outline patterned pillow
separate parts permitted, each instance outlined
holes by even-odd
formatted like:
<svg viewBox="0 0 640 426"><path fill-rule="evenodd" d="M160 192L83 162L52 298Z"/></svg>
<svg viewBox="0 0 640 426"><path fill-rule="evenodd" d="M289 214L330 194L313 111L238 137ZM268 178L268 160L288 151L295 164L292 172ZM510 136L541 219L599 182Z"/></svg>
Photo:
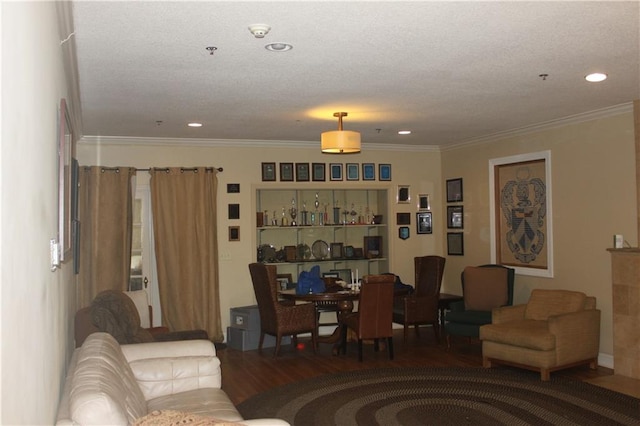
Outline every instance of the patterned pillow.
<svg viewBox="0 0 640 426"><path fill-rule="evenodd" d="M174 426L184 425L203 426L213 425L222 426L240 426L243 424L213 418L190 413L171 410L155 410L145 416L140 418L135 421L134 426L149 426L153 425Z"/></svg>

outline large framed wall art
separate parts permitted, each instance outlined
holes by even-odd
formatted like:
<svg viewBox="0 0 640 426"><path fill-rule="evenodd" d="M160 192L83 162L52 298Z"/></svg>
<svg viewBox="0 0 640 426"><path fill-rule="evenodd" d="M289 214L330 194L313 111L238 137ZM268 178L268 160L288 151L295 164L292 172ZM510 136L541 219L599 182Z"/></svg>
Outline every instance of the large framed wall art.
<svg viewBox="0 0 640 426"><path fill-rule="evenodd" d="M515 268L517 274L545 277L553 277L553 247L551 159L550 151L540 152L493 159L489 161L490 191L491 260L491 262Z"/></svg>

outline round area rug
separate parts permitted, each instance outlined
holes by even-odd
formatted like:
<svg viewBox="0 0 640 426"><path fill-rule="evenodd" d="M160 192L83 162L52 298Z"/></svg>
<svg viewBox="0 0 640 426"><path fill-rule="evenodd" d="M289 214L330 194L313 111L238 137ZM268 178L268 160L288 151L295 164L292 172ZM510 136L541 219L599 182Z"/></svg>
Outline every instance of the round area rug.
<svg viewBox="0 0 640 426"><path fill-rule="evenodd" d="M322 376L274 388L250 398L239 405L238 409L245 419L268 417L281 418L296 426L327 425L472 425L476 426L487 425L640 425L640 400L587 383L554 377L548 382L542 382L539 375L525 370L469 368L391 368L362 370Z"/></svg>

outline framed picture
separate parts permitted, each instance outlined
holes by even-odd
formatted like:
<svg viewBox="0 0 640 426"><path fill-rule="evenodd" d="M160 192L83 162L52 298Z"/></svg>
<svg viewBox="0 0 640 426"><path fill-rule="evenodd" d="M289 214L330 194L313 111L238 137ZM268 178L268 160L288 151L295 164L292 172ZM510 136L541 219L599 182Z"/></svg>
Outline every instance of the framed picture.
<svg viewBox="0 0 640 426"><path fill-rule="evenodd" d="M457 205L455 206L447 206L447 228L452 229L463 229L463 205Z"/></svg>
<svg viewBox="0 0 640 426"><path fill-rule="evenodd" d="M462 178L456 178L454 179L450 179L446 180L446 192L447 202L451 203L452 202L459 202L463 201L463 193Z"/></svg>
<svg viewBox="0 0 640 426"><path fill-rule="evenodd" d="M494 159L489 160L490 191L489 195L490 207L490 242L492 263L497 263L514 268L517 274L553 278L553 259L551 161L551 151L538 152Z"/></svg>
<svg viewBox="0 0 640 426"><path fill-rule="evenodd" d="M343 243L331 243L330 246L330 257L333 259L342 258L343 256Z"/></svg>
<svg viewBox="0 0 640 426"><path fill-rule="evenodd" d="M240 204L228 204L228 219L240 219Z"/></svg>
<svg viewBox="0 0 640 426"><path fill-rule="evenodd" d="M358 259L362 259L364 257L363 248L354 248L354 258Z"/></svg>
<svg viewBox="0 0 640 426"><path fill-rule="evenodd" d="M275 162L263 162L262 165L262 181L276 181L276 167Z"/></svg>
<svg viewBox="0 0 640 426"><path fill-rule="evenodd" d="M325 171L325 163L312 163L312 180L315 181L324 181L326 180Z"/></svg>
<svg viewBox="0 0 640 426"><path fill-rule="evenodd" d="M277 274L277 282L278 280L280 290L283 291L292 288L293 283L292 278L292 274Z"/></svg>
<svg viewBox="0 0 640 426"><path fill-rule="evenodd" d="M396 200L398 204L406 204L410 203L410 186L406 185L398 185L397 190L397 195Z"/></svg>
<svg viewBox="0 0 640 426"><path fill-rule="evenodd" d="M60 103L58 121L58 233L58 240L60 251L60 261L65 262L71 259L72 255L73 242L72 229L73 216L72 211L72 178L73 160L75 153L74 145L75 139L70 116L65 99L61 99Z"/></svg>
<svg viewBox="0 0 640 426"><path fill-rule="evenodd" d="M309 163L296 163L296 181L309 181L310 179L309 167Z"/></svg>
<svg viewBox="0 0 640 426"><path fill-rule="evenodd" d="M72 172L71 195L71 206L72 228L71 232L72 236L72 248L74 272L75 274L79 274L80 262L80 232L79 209L79 164L76 158L72 158Z"/></svg>
<svg viewBox="0 0 640 426"><path fill-rule="evenodd" d="M366 163L362 164L362 180L364 181L368 181L375 180L375 165L372 163Z"/></svg>
<svg viewBox="0 0 640 426"><path fill-rule="evenodd" d="M240 184L238 183L231 183L227 184L227 193L240 193Z"/></svg>
<svg viewBox="0 0 640 426"><path fill-rule="evenodd" d="M430 202L430 198L428 194L419 194L418 197L417 205L418 211L430 211L431 209Z"/></svg>
<svg viewBox="0 0 640 426"><path fill-rule="evenodd" d="M281 163L279 164L280 168L280 181L292 181L294 180L294 176L293 163Z"/></svg>
<svg viewBox="0 0 640 426"><path fill-rule="evenodd" d="M432 212L416 212L417 220L416 219L417 227L417 234L432 234Z"/></svg>
<svg viewBox="0 0 640 426"><path fill-rule="evenodd" d="M460 233L447 233L447 251L448 255L464 255L463 233L459 232Z"/></svg>
<svg viewBox="0 0 640 426"><path fill-rule="evenodd" d="M357 163L347 163L346 166L346 180L351 181L355 181L359 180L359 168Z"/></svg>
<svg viewBox="0 0 640 426"><path fill-rule="evenodd" d="M331 163L330 166L330 180L333 181L342 181L343 179L343 165L340 163Z"/></svg>
<svg viewBox="0 0 640 426"><path fill-rule="evenodd" d="M379 164L379 171L378 175L380 181L391 181L391 164Z"/></svg>
<svg viewBox="0 0 640 426"><path fill-rule="evenodd" d="M397 225L410 225L411 221L411 214L402 212L403 213L396 213L397 217Z"/></svg>
<svg viewBox="0 0 640 426"><path fill-rule="evenodd" d="M382 257L382 236L364 236L364 257L369 259L372 258L377 258Z"/></svg>
<svg viewBox="0 0 640 426"><path fill-rule="evenodd" d="M355 251L353 246L349 245L343 247L343 254L345 258L349 258L350 259L355 257Z"/></svg>
<svg viewBox="0 0 640 426"><path fill-rule="evenodd" d="M240 227L238 226L229 226L229 241L240 241Z"/></svg>
<svg viewBox="0 0 640 426"><path fill-rule="evenodd" d="M339 279L348 283L350 283L352 278L352 270L350 269L333 269L328 272L330 273L337 273Z"/></svg>
<svg viewBox="0 0 640 426"><path fill-rule="evenodd" d="M408 226L403 226L399 228L399 238L403 240L405 240L409 238L410 236L410 230Z"/></svg>

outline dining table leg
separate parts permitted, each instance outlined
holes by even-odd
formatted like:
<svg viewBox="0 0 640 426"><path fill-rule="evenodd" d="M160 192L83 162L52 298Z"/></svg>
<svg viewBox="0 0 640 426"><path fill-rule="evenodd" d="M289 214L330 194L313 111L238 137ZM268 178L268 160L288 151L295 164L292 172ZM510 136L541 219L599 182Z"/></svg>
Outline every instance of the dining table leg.
<svg viewBox="0 0 640 426"><path fill-rule="evenodd" d="M338 355L340 350L341 342L341 319L344 315L353 312L353 301L349 300L341 300L336 303L337 307L338 321L338 325L331 335L325 336L318 336L318 343L326 343L333 344L332 353L334 355Z"/></svg>

